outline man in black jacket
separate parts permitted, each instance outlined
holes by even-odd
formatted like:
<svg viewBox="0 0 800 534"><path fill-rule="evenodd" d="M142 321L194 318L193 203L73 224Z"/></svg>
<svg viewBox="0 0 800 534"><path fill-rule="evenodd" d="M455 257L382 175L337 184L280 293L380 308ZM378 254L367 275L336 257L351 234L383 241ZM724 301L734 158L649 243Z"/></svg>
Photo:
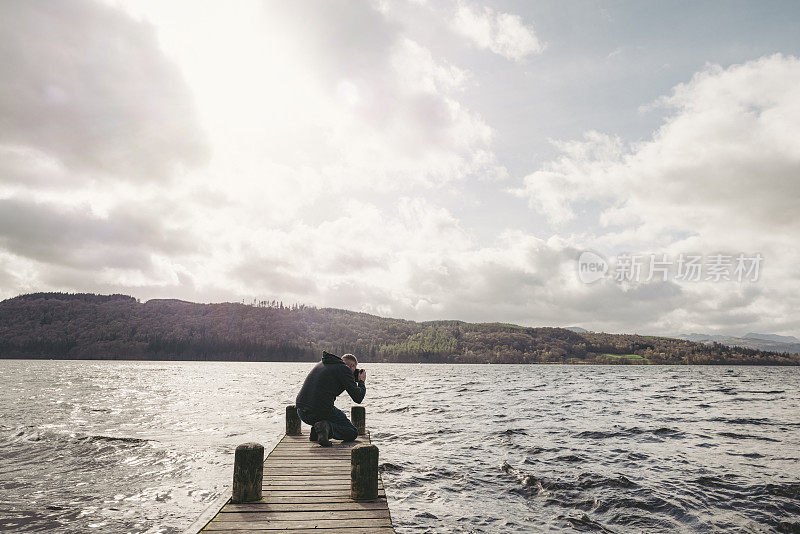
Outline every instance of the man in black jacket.
<svg viewBox="0 0 800 534"><path fill-rule="evenodd" d="M355 403L362 403L365 393L366 370L360 370L357 380L355 374L357 367L357 358L351 354L345 354L341 358L324 351L322 360L310 371L296 399L297 412L301 420L312 426L310 439L326 447L331 445L329 438L345 441L354 441L359 432L343 412L334 406L334 401L337 396L346 390Z"/></svg>

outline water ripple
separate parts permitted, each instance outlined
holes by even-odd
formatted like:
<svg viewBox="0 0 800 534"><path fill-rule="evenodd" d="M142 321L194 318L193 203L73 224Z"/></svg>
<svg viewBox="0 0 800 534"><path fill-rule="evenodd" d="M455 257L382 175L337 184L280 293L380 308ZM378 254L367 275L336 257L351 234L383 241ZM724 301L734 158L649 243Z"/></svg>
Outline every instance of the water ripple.
<svg viewBox="0 0 800 534"><path fill-rule="evenodd" d="M800 532L799 418L800 369L743 366L734 373L715 367L694 367L373 365L363 362L370 371L366 401L368 426L380 452L380 468L398 533L504 532ZM240 443L253 440L269 445L283 432L283 405L290 404L311 364L266 363L14 361L0 359L0 531L81 533L86 531L172 534L182 532L230 482L233 450ZM339 407L349 411L350 402L343 398Z"/></svg>

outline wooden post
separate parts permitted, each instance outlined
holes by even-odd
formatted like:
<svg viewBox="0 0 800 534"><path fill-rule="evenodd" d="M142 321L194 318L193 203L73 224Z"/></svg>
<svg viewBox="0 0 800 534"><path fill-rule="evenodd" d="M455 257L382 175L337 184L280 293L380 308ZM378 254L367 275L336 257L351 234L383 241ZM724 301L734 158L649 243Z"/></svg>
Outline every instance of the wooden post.
<svg viewBox="0 0 800 534"><path fill-rule="evenodd" d="M262 500L262 487L264 452L264 448L260 443L243 443L236 448L235 456L232 495L231 502L240 503Z"/></svg>
<svg viewBox="0 0 800 534"><path fill-rule="evenodd" d="M378 448L374 445L362 444L356 446L351 449L351 499L358 501L373 500L377 498L378 494Z"/></svg>
<svg viewBox="0 0 800 534"><path fill-rule="evenodd" d="M358 435L365 435L365 407L361 406L352 406L351 411L351 417L353 425L358 429Z"/></svg>
<svg viewBox="0 0 800 534"><path fill-rule="evenodd" d="M295 405L287 405L286 408L286 435L301 435L301 420L300 420Z"/></svg>

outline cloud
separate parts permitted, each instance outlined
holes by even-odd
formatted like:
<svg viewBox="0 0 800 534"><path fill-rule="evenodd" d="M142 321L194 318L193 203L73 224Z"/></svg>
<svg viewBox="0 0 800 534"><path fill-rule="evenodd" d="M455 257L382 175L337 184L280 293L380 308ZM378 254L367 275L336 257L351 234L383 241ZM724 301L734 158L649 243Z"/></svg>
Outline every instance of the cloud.
<svg viewBox="0 0 800 534"><path fill-rule="evenodd" d="M518 231L507 231L496 246L479 246L449 211L426 199L405 197L398 200L391 210L384 211L373 205L351 201L336 217L317 225L299 224L285 230L270 230L268 234L252 236L253 244L269 242L269 254L260 255L243 250L235 255L244 259L225 278L236 279L241 291L257 297L295 299L322 306L345 307L362 311L422 320L449 318L524 322L528 324L559 324L560 316L576 314L585 303L576 295L582 291L575 272L576 249L565 243L544 241ZM575 292L572 305L564 298L565 292Z"/></svg>
<svg viewBox="0 0 800 534"><path fill-rule="evenodd" d="M163 56L151 26L134 20L114 9L85 0L72 0L64 2L12 1L0 4L0 150L14 158L13 165L18 168L21 160L27 160L29 171L21 173L3 173L5 180L27 180L31 183L56 181L64 177L64 168L72 175L90 175L93 179L164 180L176 168L196 165L206 158L207 145L196 123L191 95L174 65Z"/></svg>
<svg viewBox="0 0 800 534"><path fill-rule="evenodd" d="M20 146L0 145L0 184L15 186L25 186L34 188L45 187L49 188L56 187L67 187L74 186L82 182L81 177L70 172L59 159L52 156L47 153L28 146Z"/></svg>
<svg viewBox="0 0 800 534"><path fill-rule="evenodd" d="M295 33L285 40L285 46L302 54L322 93L310 96L321 106L312 119L318 135L292 139L299 147L314 141L313 150L304 151L304 155L311 153L333 187L395 189L420 184L435 186L472 175L504 175L504 170L496 162L491 147L494 132L482 119L459 102L458 97L470 79L470 73L449 63L406 35L402 28L367 2L330 2L321 6L299 3L267 14L282 24L300 24L309 30L300 41Z"/></svg>
<svg viewBox="0 0 800 534"><path fill-rule="evenodd" d="M579 139L554 142L561 155L527 176L515 193L549 220L551 229L514 218L515 199L498 207L493 184L478 179L508 175L494 151L495 127L467 103L481 103L473 89L487 80L466 67L465 42L518 62L542 51L542 43L520 17L462 2L451 8L337 1L318 4L246 1L226 4L139 2L106 6L76 1L70 4L4 3L0 119L0 292L5 296L32 290L75 290L129 293L141 298L170 297L207 301L273 298L423 320L447 318L543 325L579 324L592 329L654 333L746 327L750 330L789 331L797 328L800 282L793 268L800 260L791 237L799 230L791 208L797 204L797 59L778 55L727 68L711 66L652 105L670 114L651 139L636 143L592 130ZM767 258L768 278L757 284L615 283L609 280L583 285L576 275L576 259L587 247L609 255L620 251L669 252L761 251ZM510 69L521 66L477 53ZM419 31L411 31L416 17L427 17ZM35 36L29 49L21 46L26 35Z"/></svg>
<svg viewBox="0 0 800 534"><path fill-rule="evenodd" d="M164 229L160 222L140 206L121 207L106 217L99 217L87 212L86 207L66 207L16 199L0 199L0 245L6 252L41 263L79 268L88 271L97 271L108 268L148 271L152 269L151 253L177 256L190 250L182 231Z"/></svg>
<svg viewBox="0 0 800 534"><path fill-rule="evenodd" d="M800 163L800 142L791 133L800 122L800 108L794 95L800 80L800 61L793 57L774 55L725 69L714 65L694 76L690 82L677 86L671 95L659 100L659 104L675 111L647 142L624 145L620 139L594 132L587 133L583 141L557 143L563 155L525 178L523 188L515 191L558 225L574 218L576 205L588 201L598 201L603 209L600 219L607 227L619 223L658 224L662 229L672 224L689 229L730 228L731 223L739 228L764 232L797 227L800 221L794 214L800 191L797 170Z"/></svg>
<svg viewBox="0 0 800 534"><path fill-rule="evenodd" d="M460 2L451 25L454 31L467 38L480 48L489 50L508 59L519 61L532 54L539 54L544 50L544 46L530 27L525 26L520 16L507 13L499 13L488 7L481 9Z"/></svg>
<svg viewBox="0 0 800 534"><path fill-rule="evenodd" d="M368 292L386 296L387 260L404 243L384 241L383 227L415 227L421 233L401 232L402 239L432 246L441 230L448 239L452 217L440 210L420 208L417 201L401 201L398 224L371 204L351 200L359 195L435 187L470 176L504 175L491 150L492 129L457 100L471 76L405 35L400 28L369 3L344 2L319 5L246 3L230 6L112 6L76 1L68 6L31 3L5 4L5 77L0 134L0 197L5 208L0 223L0 247L11 259L10 273L22 273L43 288L110 287L136 292L180 288L198 295L233 293L285 291L309 299L342 293L365 272L383 277ZM202 130L215 150L207 166L185 171L206 156ZM367 228L374 251L364 249L358 241ZM220 31L231 38L220 41L205 38ZM23 37L35 36L36 46L25 49ZM345 216L336 213L349 206L357 211Z"/></svg>
<svg viewBox="0 0 800 534"><path fill-rule="evenodd" d="M116 288L164 285L186 277L186 268L172 261L186 261L199 244L187 229L185 214L204 204L198 200L203 187L198 183L189 190L175 188L188 171L197 171L208 158L209 146L198 121L192 95L177 66L161 50L154 26L136 20L112 7L89 1L71 0L62 3L5 1L0 7L0 254L3 258L2 295L39 289Z"/></svg>
<svg viewBox="0 0 800 534"><path fill-rule="evenodd" d="M616 255L622 251L641 253L693 253L764 254L765 263L761 278L750 290L730 283L681 284L680 305L672 311L660 313L665 323L649 322L655 328L735 330L748 322L770 332L777 323L796 330L800 325L786 306L800 303L788 289L800 285L796 267L800 258L794 237L800 230L796 207L800 201L800 143L794 133L800 126L800 106L795 95L800 82L800 59L776 54L726 68L711 65L655 103L672 112L648 141L627 144L618 138L590 131L581 140L555 143L563 154L526 177L522 188L513 191L546 216L555 228L576 228L576 242ZM618 311L614 314L621 325L630 317ZM769 308L769 297L779 300L778 308ZM617 301L621 310L630 301ZM731 293L738 295L735 301L728 300ZM664 299L663 306L676 304Z"/></svg>
<svg viewBox="0 0 800 534"><path fill-rule="evenodd" d="M548 217L549 221L558 227L575 218L574 206L585 201L602 201L613 205L614 196L620 193L625 187L624 181L628 175L624 168L620 169L625 147L620 139L593 131L585 133L583 140L566 142L552 141L561 151L563 156L558 159L547 163L539 170L525 177L523 187L510 190L513 194L527 200L530 206Z"/></svg>
<svg viewBox="0 0 800 534"><path fill-rule="evenodd" d="M257 288L263 294L298 295L311 296L316 294L317 288L313 278L295 274L295 266L287 261L277 261L270 257L248 257L248 259L232 269L231 274L247 287Z"/></svg>

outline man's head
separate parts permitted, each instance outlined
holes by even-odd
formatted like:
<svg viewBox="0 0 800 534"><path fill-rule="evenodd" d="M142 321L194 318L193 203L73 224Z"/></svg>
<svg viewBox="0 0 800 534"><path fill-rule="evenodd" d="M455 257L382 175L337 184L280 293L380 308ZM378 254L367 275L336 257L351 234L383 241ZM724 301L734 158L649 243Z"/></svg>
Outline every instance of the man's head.
<svg viewBox="0 0 800 534"><path fill-rule="evenodd" d="M349 353L342 356L343 362L352 370L350 371L355 371L358 364L358 360L353 354L349 354Z"/></svg>

